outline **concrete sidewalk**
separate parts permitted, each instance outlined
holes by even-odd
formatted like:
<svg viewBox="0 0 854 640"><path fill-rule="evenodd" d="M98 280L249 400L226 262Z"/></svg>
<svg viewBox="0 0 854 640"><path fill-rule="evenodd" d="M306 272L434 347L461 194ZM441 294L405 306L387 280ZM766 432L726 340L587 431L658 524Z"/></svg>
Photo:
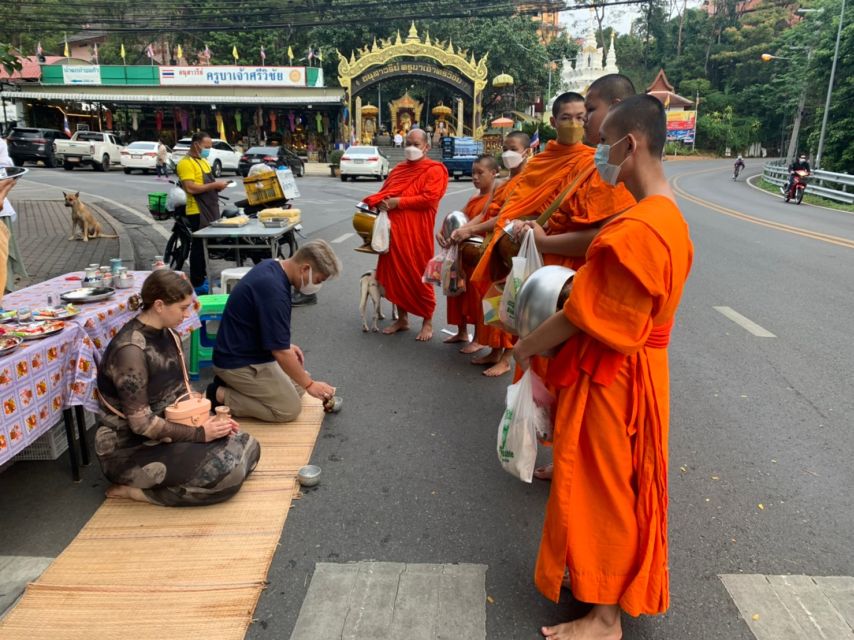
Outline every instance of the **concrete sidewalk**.
<svg viewBox="0 0 854 640"><path fill-rule="evenodd" d="M58 200L12 200L19 219L13 226L20 254L29 274L29 281L19 283L18 287L43 281L65 273L82 270L90 264L108 265L111 258L121 257L128 269L134 269L134 251L128 235L121 223L97 206L89 204L105 235L116 235L118 238L105 238L91 239L87 242L69 240L71 229L71 210Z"/></svg>

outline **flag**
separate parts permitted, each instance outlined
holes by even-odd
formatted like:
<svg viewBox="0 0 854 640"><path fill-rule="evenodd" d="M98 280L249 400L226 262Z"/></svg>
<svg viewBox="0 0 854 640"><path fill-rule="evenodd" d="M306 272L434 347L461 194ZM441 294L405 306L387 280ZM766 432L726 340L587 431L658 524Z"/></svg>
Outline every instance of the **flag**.
<svg viewBox="0 0 854 640"><path fill-rule="evenodd" d="M177 46L176 53L176 57L181 60L184 56L183 55L183 50L181 44L178 44Z"/></svg>
<svg viewBox="0 0 854 640"><path fill-rule="evenodd" d="M40 41L39 41L37 45L36 51L36 55L38 56L42 56L44 52Z"/></svg>
<svg viewBox="0 0 854 640"><path fill-rule="evenodd" d="M350 145L352 146L356 145L355 128L351 126L351 130Z"/></svg>
<svg viewBox="0 0 854 640"><path fill-rule="evenodd" d="M540 145L539 131L537 130L532 137L530 143L529 147L532 149L538 149Z"/></svg>
<svg viewBox="0 0 854 640"><path fill-rule="evenodd" d="M291 46L289 46L288 49L287 56L288 54L289 62L292 63L293 62L294 54Z"/></svg>
<svg viewBox="0 0 854 640"><path fill-rule="evenodd" d="M664 110L668 110L670 106L671 95L668 91L664 104Z"/></svg>
<svg viewBox="0 0 854 640"><path fill-rule="evenodd" d="M323 61L323 57L322 50L318 50L316 58L322 63Z"/></svg>
<svg viewBox="0 0 854 640"><path fill-rule="evenodd" d="M120 47L120 56L125 64L126 64L126 52L124 44L122 43Z"/></svg>
<svg viewBox="0 0 854 640"><path fill-rule="evenodd" d="M66 40L64 46L64 57L69 58L70 56L70 51L68 43L66 38Z"/></svg>
<svg viewBox="0 0 854 640"><path fill-rule="evenodd" d="M145 52L147 57L153 61L154 56L154 52L153 47L150 43L147 47Z"/></svg>
<svg viewBox="0 0 854 640"><path fill-rule="evenodd" d="M314 56L314 53L310 46L307 53L307 59L309 63L310 64Z"/></svg>
<svg viewBox="0 0 854 640"><path fill-rule="evenodd" d="M209 48L207 44L206 43L204 51L204 55L209 61L212 56L211 50Z"/></svg>
<svg viewBox="0 0 854 640"><path fill-rule="evenodd" d="M98 44L94 42L94 60L95 64L99 64L99 55Z"/></svg>
<svg viewBox="0 0 854 640"><path fill-rule="evenodd" d="M71 137L72 133L70 127L69 122L66 115L64 115L63 130L68 137Z"/></svg>
<svg viewBox="0 0 854 640"><path fill-rule="evenodd" d="M239 59L239 56L238 51L236 45L234 45L232 51L232 56L236 63Z"/></svg>
<svg viewBox="0 0 854 640"><path fill-rule="evenodd" d="M262 66L265 65L266 57L265 49L262 45L260 48L260 55L262 63Z"/></svg>

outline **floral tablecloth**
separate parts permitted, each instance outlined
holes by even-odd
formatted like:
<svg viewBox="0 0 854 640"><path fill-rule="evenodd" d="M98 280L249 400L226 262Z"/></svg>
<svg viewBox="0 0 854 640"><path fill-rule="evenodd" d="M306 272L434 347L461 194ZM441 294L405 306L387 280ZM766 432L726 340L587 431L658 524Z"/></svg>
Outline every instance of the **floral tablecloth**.
<svg viewBox="0 0 854 640"><path fill-rule="evenodd" d="M97 362L104 353L110 340L126 322L137 314L127 307L127 299L139 290L148 272L134 272L135 285L132 289L118 290L112 298L96 303L81 305L81 314L66 322L66 328L60 333L41 340L25 342L12 353L0 359L0 464L17 454L61 420L63 409L79 405L93 412L98 411L95 389ZM8 310L29 307L33 309L44 307L49 293L61 293L80 286L80 280L68 280L74 277L82 277L82 272L64 275L6 295L2 306ZM177 330L183 336L200 326L197 302L190 317Z"/></svg>

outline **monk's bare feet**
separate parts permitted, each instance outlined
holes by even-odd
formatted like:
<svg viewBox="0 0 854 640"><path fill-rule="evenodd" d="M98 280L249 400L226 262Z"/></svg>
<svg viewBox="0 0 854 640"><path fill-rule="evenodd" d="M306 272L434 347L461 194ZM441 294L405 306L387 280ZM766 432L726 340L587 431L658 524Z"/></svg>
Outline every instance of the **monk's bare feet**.
<svg viewBox="0 0 854 640"><path fill-rule="evenodd" d="M420 342L426 342L431 340L433 336L433 326L431 320L425 319L423 322L422 327L417 336L416 335L416 340Z"/></svg>
<svg viewBox="0 0 854 640"><path fill-rule="evenodd" d="M541 467L536 468L533 473L534 477L540 480L549 481L552 479L553 473L553 464L548 464L548 465Z"/></svg>
<svg viewBox="0 0 854 640"><path fill-rule="evenodd" d="M543 627L540 632L547 640L621 640L622 634L619 608L615 605L595 605L588 615L572 622L550 627Z"/></svg>
<svg viewBox="0 0 854 640"><path fill-rule="evenodd" d="M497 363L484 371L483 375L487 377L499 377L508 373L512 370L509 362L509 358L503 358Z"/></svg>
<svg viewBox="0 0 854 640"><path fill-rule="evenodd" d="M124 485L112 484L105 492L107 498L123 498L141 502L149 503L150 501L141 489Z"/></svg>
<svg viewBox="0 0 854 640"><path fill-rule="evenodd" d="M482 350L485 347L475 341L473 341L468 344L460 349L460 353L468 355L476 353Z"/></svg>
<svg viewBox="0 0 854 640"><path fill-rule="evenodd" d="M469 338L468 334L467 329L459 329L456 334L445 339L443 342L447 344L460 343L464 342L468 342Z"/></svg>
<svg viewBox="0 0 854 640"><path fill-rule="evenodd" d="M390 326L386 327L382 330L383 334L388 335L394 334L398 332L407 331L409 328L409 324L407 320L401 318L396 321Z"/></svg>
<svg viewBox="0 0 854 640"><path fill-rule="evenodd" d="M492 349L489 353L471 360L471 364L476 365L494 365L501 361L503 350L497 349Z"/></svg>

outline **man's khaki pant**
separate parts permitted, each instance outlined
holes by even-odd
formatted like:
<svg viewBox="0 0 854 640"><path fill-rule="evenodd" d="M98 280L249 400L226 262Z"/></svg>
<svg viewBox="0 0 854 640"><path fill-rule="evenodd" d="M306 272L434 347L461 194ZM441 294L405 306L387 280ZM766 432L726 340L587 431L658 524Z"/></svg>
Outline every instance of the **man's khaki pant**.
<svg viewBox="0 0 854 640"><path fill-rule="evenodd" d="M276 362L272 362L233 369L222 369L214 366L214 373L225 383L224 394L224 404L229 407L233 416L237 418L247 417L269 422L291 422L299 416L301 409L301 397L306 391L294 383Z"/></svg>

